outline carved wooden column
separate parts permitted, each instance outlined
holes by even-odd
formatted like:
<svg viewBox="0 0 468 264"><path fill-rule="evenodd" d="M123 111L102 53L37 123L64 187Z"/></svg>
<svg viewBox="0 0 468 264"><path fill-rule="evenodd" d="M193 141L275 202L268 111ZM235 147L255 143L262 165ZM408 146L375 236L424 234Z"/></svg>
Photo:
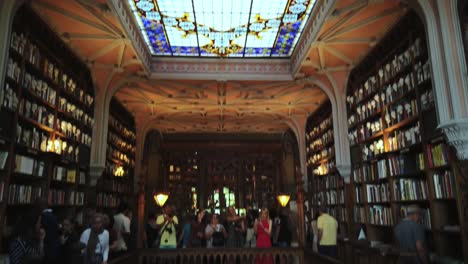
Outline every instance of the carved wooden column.
<svg viewBox="0 0 468 264"><path fill-rule="evenodd" d="M299 168L296 168L297 193L297 202L296 200L297 206L298 219L297 221L298 239L299 245L300 247L304 247L305 243L305 225L304 204L304 191L303 184L304 186L303 176Z"/></svg>
<svg viewBox="0 0 468 264"><path fill-rule="evenodd" d="M138 183L138 191L137 195L138 203L138 208L137 213L138 211L137 234L137 248L143 248L144 246L143 241L145 229L144 227L145 225L145 201L146 179L146 173L141 175L140 175Z"/></svg>

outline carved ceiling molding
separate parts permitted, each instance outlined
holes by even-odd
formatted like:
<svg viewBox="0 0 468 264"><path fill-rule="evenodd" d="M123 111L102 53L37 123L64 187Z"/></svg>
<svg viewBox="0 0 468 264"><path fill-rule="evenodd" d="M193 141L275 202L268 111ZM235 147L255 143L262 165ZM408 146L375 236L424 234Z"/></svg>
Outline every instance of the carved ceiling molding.
<svg viewBox="0 0 468 264"><path fill-rule="evenodd" d="M180 59L169 59L153 58L153 62L151 66L151 78L162 79L181 79L216 80L292 80L290 65L289 60L279 59L258 60L252 59L202 59L194 60L194 58Z"/></svg>
<svg viewBox="0 0 468 264"><path fill-rule="evenodd" d="M460 160L468 160L468 134L465 132L468 131L468 119L461 119L445 123L446 124L439 125L439 127L445 134L449 143L454 146L457 151L457 155Z"/></svg>
<svg viewBox="0 0 468 264"><path fill-rule="evenodd" d="M304 30L300 40L291 58L292 74L295 75L300 69L304 60L308 54L312 45L319 33L323 25L335 4L337 0L323 0L316 3L305 29Z"/></svg>
<svg viewBox="0 0 468 264"><path fill-rule="evenodd" d="M129 9L126 1L118 0L108 0L114 10L126 33L128 38L132 41L134 48L138 56L141 60L146 72L150 72L151 59L152 57L144 39L138 27L138 24L134 20L133 15Z"/></svg>

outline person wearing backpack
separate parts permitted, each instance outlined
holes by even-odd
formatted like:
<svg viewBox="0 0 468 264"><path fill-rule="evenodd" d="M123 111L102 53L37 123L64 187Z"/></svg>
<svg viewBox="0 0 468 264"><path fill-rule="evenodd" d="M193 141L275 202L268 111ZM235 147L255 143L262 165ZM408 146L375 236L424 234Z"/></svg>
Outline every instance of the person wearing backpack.
<svg viewBox="0 0 468 264"><path fill-rule="evenodd" d="M211 219L211 223L205 227L205 236L207 243L207 248L224 247L226 238L228 237L228 234L226 230L222 224L219 224L219 215L215 214L213 214Z"/></svg>

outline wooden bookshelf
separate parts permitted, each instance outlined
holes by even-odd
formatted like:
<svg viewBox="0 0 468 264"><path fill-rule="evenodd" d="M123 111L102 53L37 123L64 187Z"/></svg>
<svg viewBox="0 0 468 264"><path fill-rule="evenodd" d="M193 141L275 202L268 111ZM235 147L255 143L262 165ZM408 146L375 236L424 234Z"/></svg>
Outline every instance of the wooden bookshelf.
<svg viewBox="0 0 468 264"><path fill-rule="evenodd" d="M14 224L24 208L32 208L36 197L46 197L59 218L74 215L86 202L85 192L89 170L90 152L94 111L94 91L90 74L87 68L27 5L19 10L14 20L10 40L5 81L2 85L0 95L0 117L2 121L0 125L0 224L0 229L9 229Z"/></svg>
<svg viewBox="0 0 468 264"><path fill-rule="evenodd" d="M458 198L453 170L453 164L456 158L437 129L437 122L432 85L432 78L423 25L416 14L410 12L398 23L351 73L347 91L348 135L350 142L352 165L351 186L353 201L352 210L351 237L356 239L360 229L365 229L368 240L386 243L393 243L393 228L404 216L409 204L418 204L423 210L422 224L426 227L430 251L440 256L462 259L461 227L457 202Z"/></svg>
<svg viewBox="0 0 468 264"><path fill-rule="evenodd" d="M338 173L335 166L335 152L333 133L332 111L330 101L327 101L312 115L308 119L306 127L306 140L307 162L308 174L311 175L309 185L311 187L310 200L312 219L318 212L318 207L322 205L326 206L330 215L334 216L339 223L340 232L344 237L348 230L348 209L345 203L347 192L343 179Z"/></svg>
<svg viewBox="0 0 468 264"><path fill-rule="evenodd" d="M97 183L97 189L96 204L98 208L107 211L116 209L122 201L132 204L135 200L133 189L134 170L135 164L136 141L135 124L133 117L120 102L119 103L114 97L111 101L108 127L107 148L107 156L106 169L102 176Z"/></svg>

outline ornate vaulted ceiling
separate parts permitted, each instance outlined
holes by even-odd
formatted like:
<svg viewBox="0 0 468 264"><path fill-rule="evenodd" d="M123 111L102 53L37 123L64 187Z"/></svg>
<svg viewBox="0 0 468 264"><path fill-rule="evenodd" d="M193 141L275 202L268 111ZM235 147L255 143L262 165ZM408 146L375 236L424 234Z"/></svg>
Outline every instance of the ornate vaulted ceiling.
<svg viewBox="0 0 468 264"><path fill-rule="evenodd" d="M228 133L247 132L277 133L287 130L286 121L295 116L309 116L326 97L319 88L302 84L296 81L274 81L274 74L259 81L255 79L240 81L232 81L229 77L229 69L218 78L190 78L170 80L163 75L158 79L151 78L137 45L129 39L123 25L106 0L34 0L31 5L41 16L72 48L91 68L95 82L100 87L105 87L128 75L139 76L116 92L115 96L135 115L138 124L152 122L161 132L224 132ZM404 11L398 0L338 0L319 32L317 40L312 43L306 57L301 64L298 72L291 72L291 77L326 75L332 72L350 69L360 61L372 47L398 19ZM258 67L246 58L245 63L253 66L245 68L247 73ZM200 59L194 58L186 62L174 61L166 64L176 63L180 66ZM243 67L241 61L236 67Z"/></svg>

